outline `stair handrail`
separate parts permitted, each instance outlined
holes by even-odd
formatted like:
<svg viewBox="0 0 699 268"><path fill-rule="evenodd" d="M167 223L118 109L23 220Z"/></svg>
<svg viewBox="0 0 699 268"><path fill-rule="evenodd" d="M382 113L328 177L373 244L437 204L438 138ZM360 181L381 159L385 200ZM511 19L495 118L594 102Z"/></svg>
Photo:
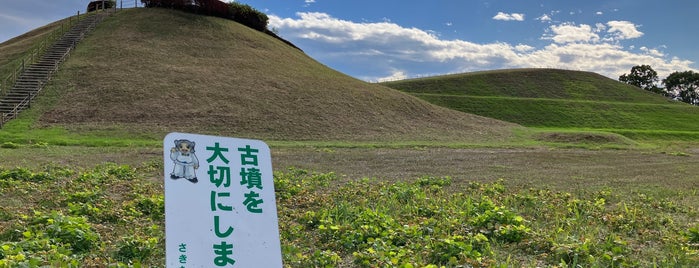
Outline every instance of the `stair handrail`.
<svg viewBox="0 0 699 268"><path fill-rule="evenodd" d="M4 123L12 119L16 118L20 110L20 107L29 107L34 96L36 96L43 88L43 84L39 83L37 90L34 94L28 93L26 97L14 106L10 113L0 113L0 128L4 127ZM52 40L51 44L56 41L57 37L43 40L38 48L32 52L30 56L31 58L30 65L35 62L35 57L38 59L39 52L44 53L47 48L45 48L47 41ZM76 46L76 42L73 42L64 53L60 56L60 60L54 62L51 71L47 76L50 76L50 73L56 72L59 65ZM96 24L100 22L103 18L96 18L87 25L86 31L81 31L78 41L82 40L85 36L85 32L89 32L95 28ZM18 75L17 73L21 73L26 67L25 58L23 58L21 64L17 70L11 74L12 78L12 84L14 84ZM61 24L61 30L59 34L55 34L62 36L71 29L72 24L65 30L62 29L64 24ZM3 96L2 92L6 87L4 86L9 77L0 84L0 96ZM111 15L112 13L110 9L106 15ZM77 19L80 20L80 14L78 11ZM50 34L52 35L57 31L55 30ZM98 14L94 14L91 16L95 16ZM43 48L40 52L39 48Z"/></svg>
<svg viewBox="0 0 699 268"><path fill-rule="evenodd" d="M20 111L20 107L22 107L25 105L29 106L31 102L32 96L31 94L27 94L27 96L16 105L14 107L10 114L2 113L0 120L0 128L2 128L5 122L6 122L17 117L18 111Z"/></svg>
<svg viewBox="0 0 699 268"><path fill-rule="evenodd" d="M70 30L74 23L79 23L81 20L81 15L79 10L76 15L63 20L59 27L51 31L48 36L43 39L37 44L30 48L26 54L13 62L9 63L9 65L16 64L18 67L13 68L11 72L0 81L0 96L4 96L16 81L17 77L23 72L26 67L38 61L41 55L45 53L48 47ZM76 22L72 22L74 17ZM83 17L88 15L83 14Z"/></svg>

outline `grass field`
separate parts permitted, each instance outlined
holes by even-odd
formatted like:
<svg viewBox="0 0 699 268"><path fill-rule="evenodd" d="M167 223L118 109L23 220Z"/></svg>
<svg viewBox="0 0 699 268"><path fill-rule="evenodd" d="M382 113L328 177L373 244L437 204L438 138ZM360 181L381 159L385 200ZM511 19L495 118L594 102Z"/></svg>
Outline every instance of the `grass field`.
<svg viewBox="0 0 699 268"><path fill-rule="evenodd" d="M692 170L699 162L697 155L583 150L467 150L429 148L419 149L333 149L328 147L313 149L288 148L275 150L275 184L284 264L288 267L413 267L469 265L492 267L584 266L591 267L627 266L690 267L699 264L697 209L699 180ZM0 156L12 158L13 154L53 163L34 168L0 168L2 200L0 204L1 264L12 266L22 264L64 266L73 263L101 266L161 266L163 262L163 223L162 160L158 149L35 147L0 150ZM286 169L297 164L314 168L350 171L346 173L316 173L296 168ZM126 162L135 152L144 155L135 166L91 163ZM635 163L628 172L617 168L629 162ZM53 157L33 157L53 151ZM55 163L64 156L64 165ZM91 155L72 156L73 152Z"/></svg>
<svg viewBox="0 0 699 268"><path fill-rule="evenodd" d="M549 70L548 79L527 80L528 76L544 75L538 70L500 71L455 76L472 78L479 87L492 85L499 90L465 94L451 76L418 80L439 85L442 91L419 92L426 84L405 92L436 102L484 111L484 106L501 107L492 117L507 116L539 124L532 128L452 111L382 86L355 80L322 66L296 50L230 22L165 10L139 9L115 14L81 44L30 110L0 129L0 267L162 267L164 263L164 215L162 139L168 130L263 139L271 146L284 267L699 267L699 151L693 107L673 104L642 91L620 94L621 87L594 74ZM187 101L188 93L211 97L185 109L201 121L174 124L192 118L175 115L169 104ZM510 88L497 84L507 79L523 85L517 96L508 96ZM553 90L553 84L571 81L565 92ZM251 107L271 106L261 110L238 109L240 101ZM226 118L209 125L207 120ZM149 25L147 19L163 22Z"/></svg>

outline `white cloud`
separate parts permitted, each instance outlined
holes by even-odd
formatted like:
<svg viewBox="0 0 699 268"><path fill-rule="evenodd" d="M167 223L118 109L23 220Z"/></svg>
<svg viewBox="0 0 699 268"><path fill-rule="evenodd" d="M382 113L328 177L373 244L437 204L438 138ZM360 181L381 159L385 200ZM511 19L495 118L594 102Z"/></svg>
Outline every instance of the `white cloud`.
<svg viewBox="0 0 699 268"><path fill-rule="evenodd" d="M549 27L548 34L543 35L542 39L547 40L552 40L557 43L561 44L565 43L586 42L595 42L599 41L600 37L595 33L590 25L584 24L576 25L572 23L565 23L558 25L553 25Z"/></svg>
<svg viewBox="0 0 699 268"><path fill-rule="evenodd" d="M610 21L606 23L609 27L608 32L614 35L617 40L622 39L631 39L640 37L644 34L636 29L636 25L631 22L627 21Z"/></svg>
<svg viewBox="0 0 699 268"><path fill-rule="evenodd" d="M640 50L648 55L654 56L657 57L663 57L665 56L664 53L657 49L651 49L644 46L643 46L638 49Z"/></svg>
<svg viewBox="0 0 699 268"><path fill-rule="evenodd" d="M408 78L407 74L403 71L399 70L394 70L389 76L377 78L376 81L376 82L380 82L393 81L406 79Z"/></svg>
<svg viewBox="0 0 699 268"><path fill-rule="evenodd" d="M523 44L519 44L514 47L515 51L520 52L524 52L531 51L535 49L536 48L528 45Z"/></svg>
<svg viewBox="0 0 699 268"><path fill-rule="evenodd" d="M496 20L511 21L524 21L524 19L525 15L521 13L513 13L509 14L502 12L498 12L492 19Z"/></svg>
<svg viewBox="0 0 699 268"><path fill-rule="evenodd" d="M604 13L602 11L598 11L594 14L599 15L603 15Z"/></svg>
<svg viewBox="0 0 699 268"><path fill-rule="evenodd" d="M591 71L616 79L620 75L629 71L631 67L640 64L649 64L662 76L677 70L694 70L690 67L694 62L677 58L669 60L660 50L646 48L634 51L626 49L615 42L607 42L599 37L595 31L604 31L604 25L577 25L569 23L550 26L542 39L553 41L549 45L537 48L529 44L519 44L513 45L501 42L483 43L476 43L465 40L442 40L439 35L417 28L408 28L389 22L353 22L336 18L324 13L297 13L298 18L281 18L273 15L269 16L269 26L278 29L281 36L298 45L312 57L331 67L342 66L345 73L369 81L410 78L423 74L455 73L471 71L507 68L537 68L541 67ZM611 22L608 31L619 26ZM619 34L619 30L614 30L613 34Z"/></svg>
<svg viewBox="0 0 699 268"><path fill-rule="evenodd" d="M606 25L602 23L596 23L595 26L594 32L597 33L601 32L605 30L606 30Z"/></svg>
<svg viewBox="0 0 699 268"><path fill-rule="evenodd" d="M542 22L550 22L552 19L551 18L548 14L544 14L541 16L536 18L536 20L540 20Z"/></svg>
<svg viewBox="0 0 699 268"><path fill-rule="evenodd" d="M304 7L308 7L315 3L315 0L304 0Z"/></svg>

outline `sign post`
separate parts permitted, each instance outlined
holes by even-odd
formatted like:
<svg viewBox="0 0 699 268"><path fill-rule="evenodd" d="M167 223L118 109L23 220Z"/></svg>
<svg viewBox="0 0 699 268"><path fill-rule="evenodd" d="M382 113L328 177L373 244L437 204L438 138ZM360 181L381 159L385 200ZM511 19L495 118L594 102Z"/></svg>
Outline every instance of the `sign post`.
<svg viewBox="0 0 699 268"><path fill-rule="evenodd" d="M164 152L166 263L167 267L282 267L281 248L280 246L270 149L263 141L183 133L170 133L164 139Z"/></svg>

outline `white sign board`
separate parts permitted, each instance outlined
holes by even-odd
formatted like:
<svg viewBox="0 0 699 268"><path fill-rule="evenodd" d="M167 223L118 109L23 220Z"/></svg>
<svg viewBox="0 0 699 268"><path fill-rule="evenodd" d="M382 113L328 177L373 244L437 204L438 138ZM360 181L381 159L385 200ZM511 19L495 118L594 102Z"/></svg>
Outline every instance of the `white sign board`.
<svg viewBox="0 0 699 268"><path fill-rule="evenodd" d="M166 267L282 267L282 263L273 180L270 148L263 141L182 133L170 133L164 139L164 172L166 243Z"/></svg>

